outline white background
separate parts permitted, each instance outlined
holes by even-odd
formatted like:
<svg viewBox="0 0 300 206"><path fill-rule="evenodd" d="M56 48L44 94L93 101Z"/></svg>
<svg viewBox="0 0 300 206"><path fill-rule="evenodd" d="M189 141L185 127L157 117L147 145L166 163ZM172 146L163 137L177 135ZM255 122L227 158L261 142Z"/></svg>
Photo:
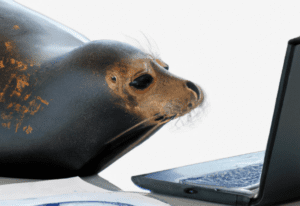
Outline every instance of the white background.
<svg viewBox="0 0 300 206"><path fill-rule="evenodd" d="M126 191L142 191L131 182L131 176L187 165L247 153L265 150L269 132L282 68L288 40L300 35L300 12L296 1L221 1L110 1L88 0L83 1L51 0L18 0L16 1L75 30L91 40L110 39L125 41L130 41L129 36L143 43L146 42L142 32L149 38L153 47L157 44L161 58L170 65L170 72L199 84L207 93L205 107L201 112L200 120L194 122L193 126L181 126L179 130L170 123L158 132L147 141L124 156L99 175Z"/></svg>

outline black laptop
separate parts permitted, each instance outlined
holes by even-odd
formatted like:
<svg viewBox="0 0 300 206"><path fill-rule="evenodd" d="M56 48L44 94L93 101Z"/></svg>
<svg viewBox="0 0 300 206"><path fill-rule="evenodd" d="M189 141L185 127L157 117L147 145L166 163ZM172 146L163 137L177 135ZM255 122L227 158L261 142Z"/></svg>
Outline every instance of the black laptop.
<svg viewBox="0 0 300 206"><path fill-rule="evenodd" d="M196 164L153 173L136 176L132 177L132 181L140 187L158 193L195 199L212 202L234 205L275 205L293 201L300 200L300 37L289 41L281 77L267 146L266 151L257 152L214 161Z"/></svg>

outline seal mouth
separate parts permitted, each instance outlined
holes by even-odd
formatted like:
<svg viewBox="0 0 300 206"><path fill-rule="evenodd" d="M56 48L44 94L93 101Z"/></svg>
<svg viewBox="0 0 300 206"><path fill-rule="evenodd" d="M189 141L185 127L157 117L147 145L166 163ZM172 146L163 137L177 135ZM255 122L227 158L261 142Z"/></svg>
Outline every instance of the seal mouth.
<svg viewBox="0 0 300 206"><path fill-rule="evenodd" d="M172 120L178 115L177 114L170 116L164 115L160 116L154 120L157 121L164 122L168 120Z"/></svg>

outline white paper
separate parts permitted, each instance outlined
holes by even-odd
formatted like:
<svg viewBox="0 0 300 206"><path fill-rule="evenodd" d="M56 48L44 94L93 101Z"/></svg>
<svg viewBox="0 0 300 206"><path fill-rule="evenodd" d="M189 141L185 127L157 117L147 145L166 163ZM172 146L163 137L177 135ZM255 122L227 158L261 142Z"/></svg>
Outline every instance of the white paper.
<svg viewBox="0 0 300 206"><path fill-rule="evenodd" d="M169 205L153 198L147 197L141 194L129 192L114 192L100 188L86 182L78 177L63 179L42 181L26 183L18 183L0 186L0 206L24 206L43 205L51 203L60 203L57 205L66 206L98 206L96 205L107 206L119 205L126 206L151 206L149 205L165 206Z"/></svg>
<svg viewBox="0 0 300 206"><path fill-rule="evenodd" d="M65 194L85 192L109 192L109 191L98 187L88 183L84 181L78 177L72 177L72 178L49 180L40 181L27 183L17 183L5 185L0 186L0 200L22 199L27 198L33 198L49 196Z"/></svg>
<svg viewBox="0 0 300 206"><path fill-rule="evenodd" d="M15 200L1 201L0 206L24 206L43 205L51 203L60 203L57 205L64 206L74 205L87 206L114 206L118 205L127 206L169 206L169 205L153 198L150 198L140 194L123 192L106 192L100 193L87 193L69 194L53 196L41 198L35 198L19 200Z"/></svg>

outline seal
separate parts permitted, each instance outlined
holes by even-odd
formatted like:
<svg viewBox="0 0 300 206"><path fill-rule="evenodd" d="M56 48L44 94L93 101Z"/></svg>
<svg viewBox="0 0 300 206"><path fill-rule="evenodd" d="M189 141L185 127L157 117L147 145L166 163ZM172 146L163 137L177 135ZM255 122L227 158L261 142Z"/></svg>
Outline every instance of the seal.
<svg viewBox="0 0 300 206"><path fill-rule="evenodd" d="M0 143L0 175L8 177L47 179L92 175L100 172L122 156L146 140L168 122L186 114L200 105L204 97L200 87L190 81L185 80L170 73L168 65L161 60L128 44L110 40L91 41L77 33L51 20L12 1L0 0Z"/></svg>

